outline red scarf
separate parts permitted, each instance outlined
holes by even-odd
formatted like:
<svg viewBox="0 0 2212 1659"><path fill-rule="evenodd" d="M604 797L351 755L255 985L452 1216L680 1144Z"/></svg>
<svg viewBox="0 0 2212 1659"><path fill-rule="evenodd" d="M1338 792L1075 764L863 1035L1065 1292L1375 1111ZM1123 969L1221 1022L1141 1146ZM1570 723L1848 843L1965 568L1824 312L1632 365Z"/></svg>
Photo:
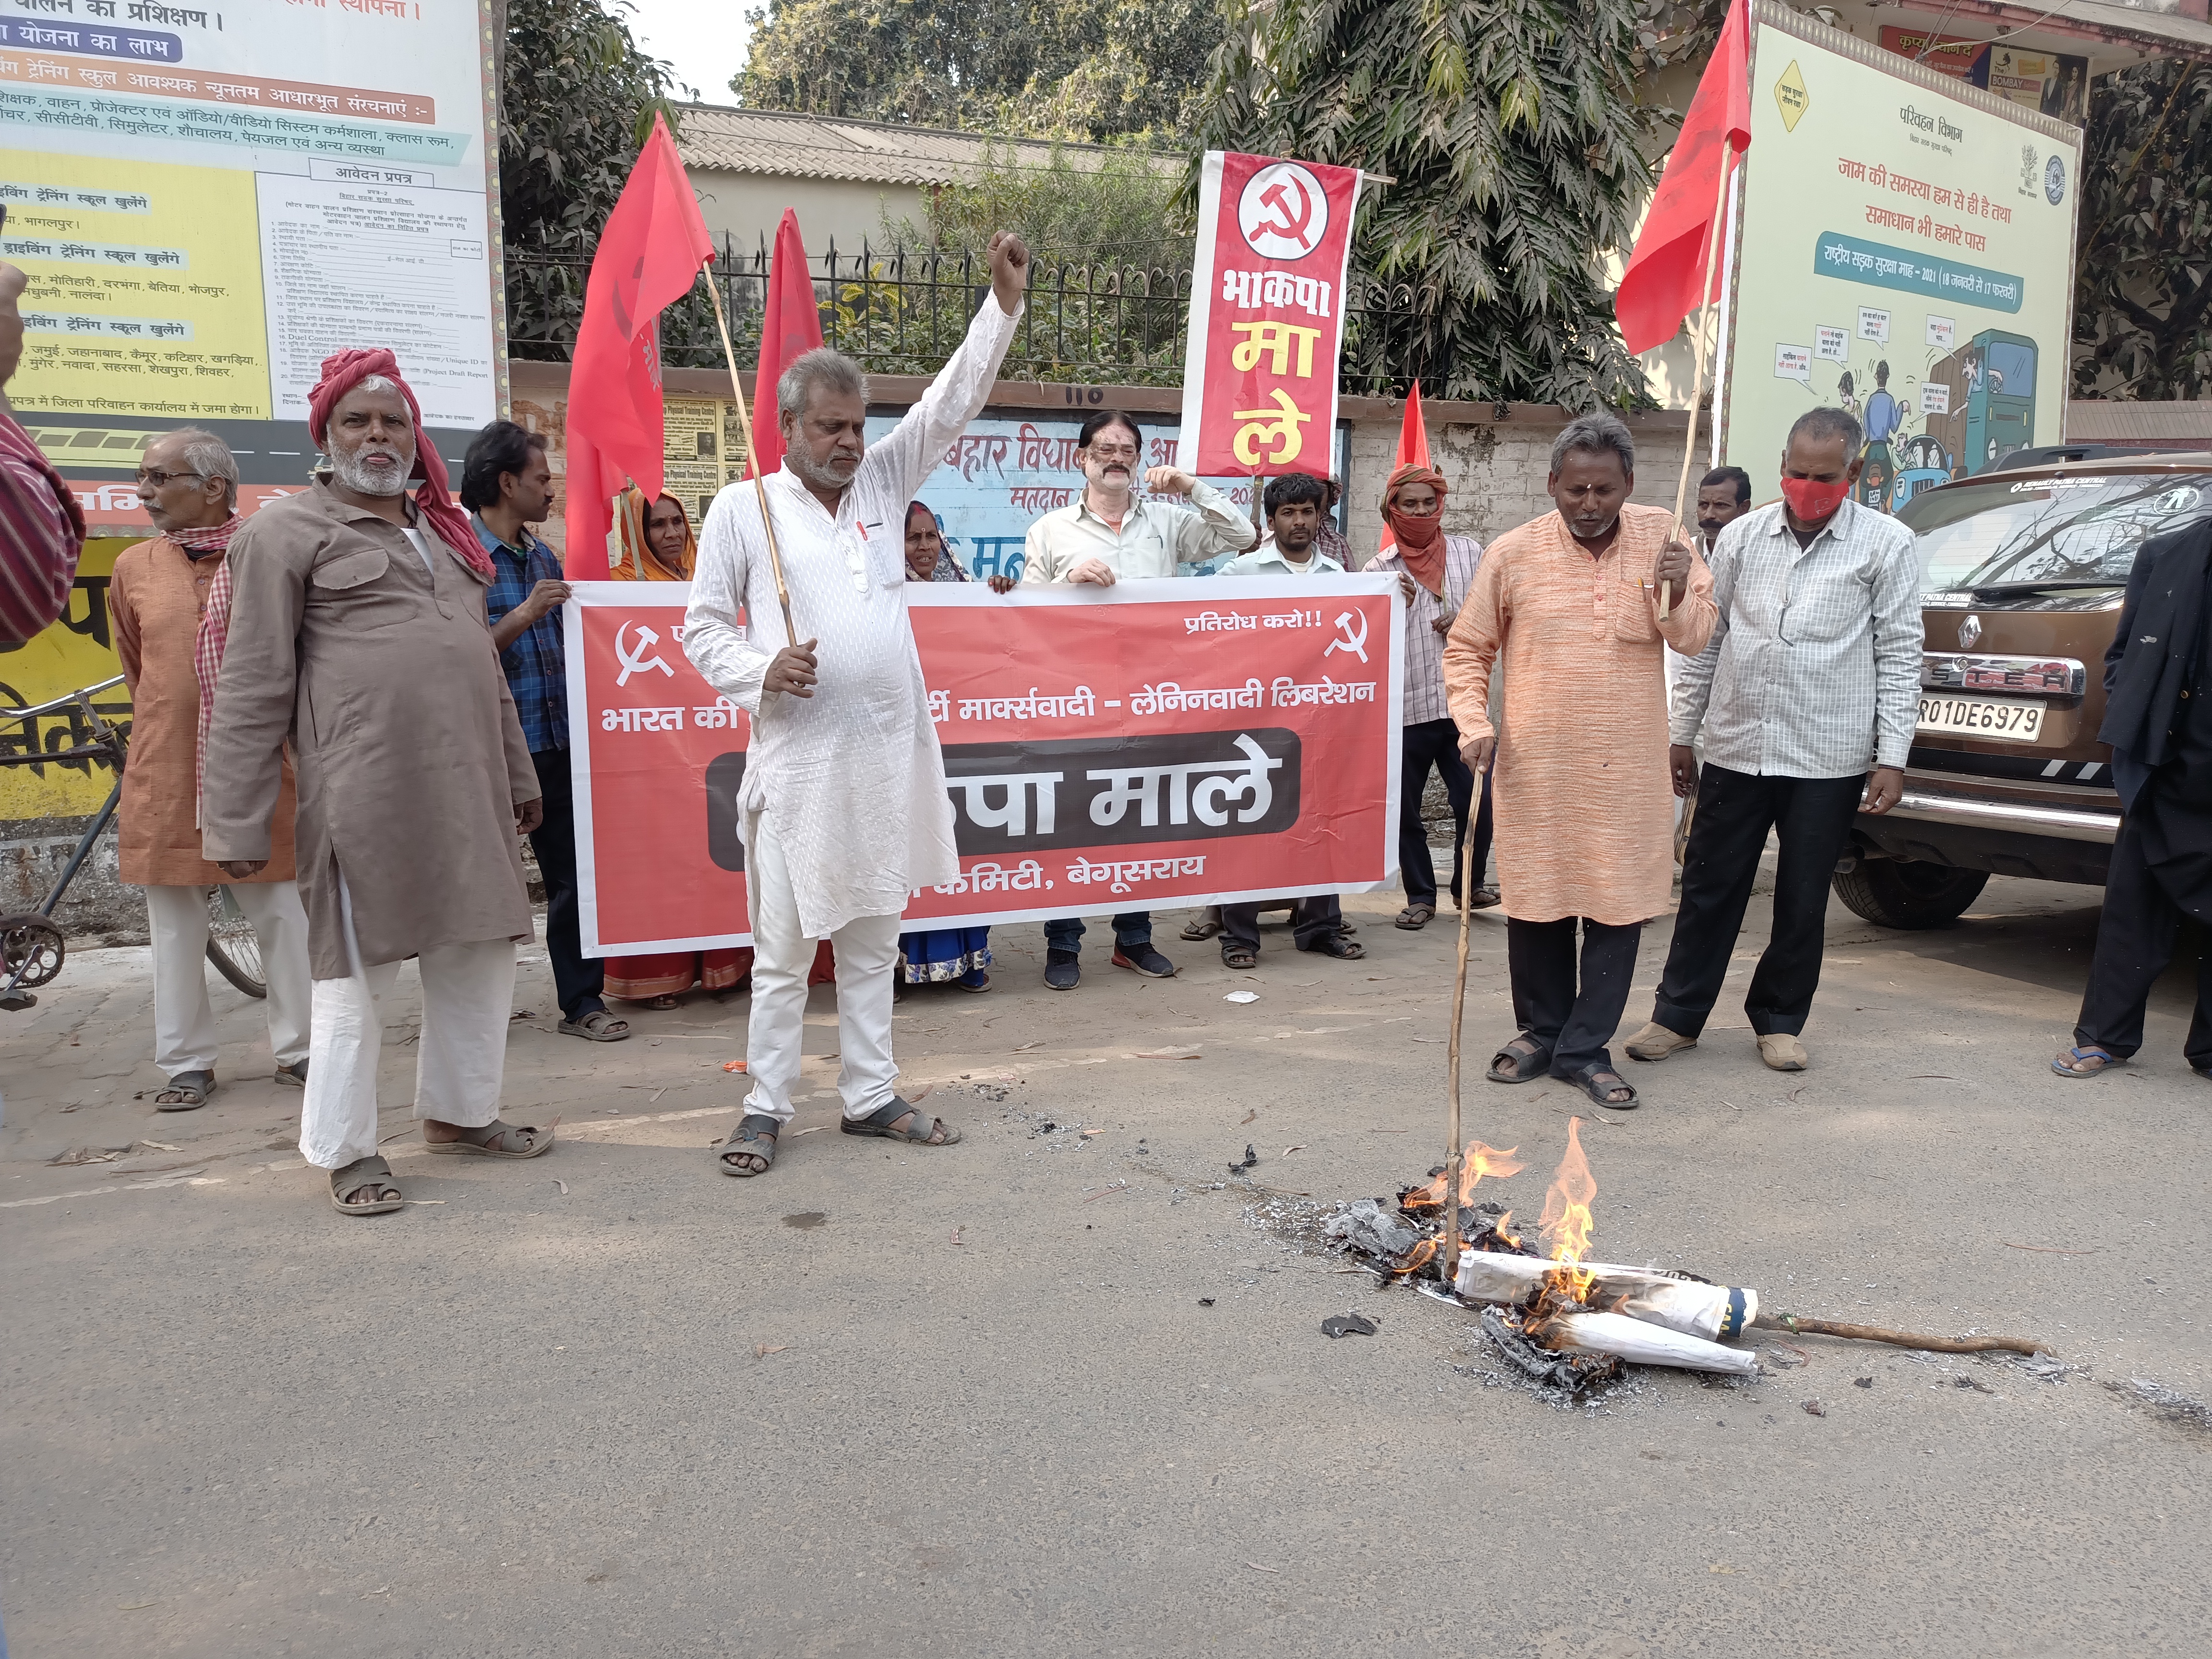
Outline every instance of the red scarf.
<svg viewBox="0 0 2212 1659"><path fill-rule="evenodd" d="M1442 502L1448 489L1443 476L1434 470L1409 463L1399 466L1389 476L1383 495L1382 513L1395 536L1396 550L1409 573L1425 587L1441 597L1445 580L1446 554L1441 524ZM1438 510L1434 515L1419 516L1401 513L1395 505L1398 490L1413 483L1430 484L1438 498Z"/></svg>
<svg viewBox="0 0 2212 1659"><path fill-rule="evenodd" d="M317 447L326 449L326 426L334 404L364 380L380 375L393 383L402 395L412 416L416 459L412 476L423 483L414 496L416 510L457 556L489 581L495 573L491 557L483 548L463 511L453 501L444 463L422 426L418 401L398 371L395 355L387 349L344 349L323 360L321 379L309 395L309 429Z"/></svg>

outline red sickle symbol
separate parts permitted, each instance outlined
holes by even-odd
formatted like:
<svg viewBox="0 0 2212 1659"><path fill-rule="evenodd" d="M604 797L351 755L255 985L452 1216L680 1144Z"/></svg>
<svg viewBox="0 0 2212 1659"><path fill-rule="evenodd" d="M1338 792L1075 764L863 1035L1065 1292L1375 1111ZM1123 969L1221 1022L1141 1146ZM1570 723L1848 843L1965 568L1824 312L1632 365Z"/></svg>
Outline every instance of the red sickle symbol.
<svg viewBox="0 0 2212 1659"><path fill-rule="evenodd" d="M1262 205L1276 210L1282 216L1278 220L1262 222L1257 228L1292 240L1304 250L1308 248L1306 231L1311 216L1310 201L1294 180L1279 180L1264 190L1259 198ZM1295 191L1298 206L1294 213L1290 205L1290 196Z"/></svg>

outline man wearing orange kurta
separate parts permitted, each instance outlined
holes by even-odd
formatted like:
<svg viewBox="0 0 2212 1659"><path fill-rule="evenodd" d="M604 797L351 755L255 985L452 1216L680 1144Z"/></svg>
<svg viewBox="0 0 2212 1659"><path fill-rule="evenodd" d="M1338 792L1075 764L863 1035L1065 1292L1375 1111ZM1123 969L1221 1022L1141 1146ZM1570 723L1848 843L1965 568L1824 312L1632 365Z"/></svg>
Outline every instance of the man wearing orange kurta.
<svg viewBox="0 0 2212 1659"><path fill-rule="evenodd" d="M109 592L116 646L134 703L129 760L122 781L118 854L120 879L145 888L154 957L155 1058L168 1083L154 1098L157 1110L179 1111L199 1108L214 1088L217 1038L206 981L210 890L223 884L255 929L260 945L276 1081L299 1086L307 1078L311 994L307 951L307 920L293 876L294 791L288 770L270 825L272 854L267 868L246 880L235 880L202 858L198 808L202 700L195 660L201 624L239 520L234 514L238 467L227 445L211 434L189 428L166 434L145 448L137 477L139 497L161 534L117 556Z"/></svg>
<svg viewBox="0 0 2212 1659"><path fill-rule="evenodd" d="M1671 536L1668 513L1626 504L1633 483L1633 444L1624 423L1607 415L1573 421L1554 445L1547 488L1558 510L1492 543L1447 641L1443 666L1449 702L1468 764L1481 772L1494 763L1495 847L1508 921L1509 965L1519 1035L1493 1057L1488 1077L1510 1084L1548 1075L1573 1081L1600 1105L1632 1109L1638 1096L1613 1069L1607 1044L1622 1020L1643 923L1667 908L1670 895L1672 794L1663 656L1666 645L1691 656L1704 649L1716 622L1710 574L1693 551ZM1489 720L1492 665L1502 672L1503 739ZM1659 616L1661 584L1668 588L1668 615Z"/></svg>

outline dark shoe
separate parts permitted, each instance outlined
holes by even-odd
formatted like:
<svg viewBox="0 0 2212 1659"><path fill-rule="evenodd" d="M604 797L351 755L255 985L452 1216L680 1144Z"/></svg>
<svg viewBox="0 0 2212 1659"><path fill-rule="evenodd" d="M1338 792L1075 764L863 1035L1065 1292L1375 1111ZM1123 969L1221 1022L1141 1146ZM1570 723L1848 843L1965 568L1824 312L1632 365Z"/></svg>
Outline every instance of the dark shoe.
<svg viewBox="0 0 2212 1659"><path fill-rule="evenodd" d="M1148 943L1138 946L1117 947L1111 959L1114 965L1128 969L1147 978L1163 978L1173 976L1176 971L1175 965Z"/></svg>
<svg viewBox="0 0 2212 1659"><path fill-rule="evenodd" d="M1049 988L1064 991L1074 988L1079 984L1080 975L1079 953L1048 948L1043 980Z"/></svg>

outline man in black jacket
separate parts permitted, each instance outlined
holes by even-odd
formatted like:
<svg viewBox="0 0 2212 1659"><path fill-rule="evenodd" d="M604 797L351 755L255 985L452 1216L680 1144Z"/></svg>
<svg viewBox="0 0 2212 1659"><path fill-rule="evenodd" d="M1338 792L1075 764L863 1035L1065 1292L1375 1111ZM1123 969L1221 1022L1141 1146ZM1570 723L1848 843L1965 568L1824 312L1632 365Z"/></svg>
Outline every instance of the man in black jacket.
<svg viewBox="0 0 2212 1659"><path fill-rule="evenodd" d="M2106 712L2098 736L2112 747L2113 772L2126 813L2112 854L2093 965L2072 1046L2051 1062L2062 1077L2089 1076L2126 1060L2141 1045L2148 994L2172 958L2182 915L2212 925L2212 518L2145 542L2130 575L2118 629L2106 659ZM2212 1081L2212 955L2200 949L2195 1015L2185 1046L2185 1058L2197 1075Z"/></svg>

